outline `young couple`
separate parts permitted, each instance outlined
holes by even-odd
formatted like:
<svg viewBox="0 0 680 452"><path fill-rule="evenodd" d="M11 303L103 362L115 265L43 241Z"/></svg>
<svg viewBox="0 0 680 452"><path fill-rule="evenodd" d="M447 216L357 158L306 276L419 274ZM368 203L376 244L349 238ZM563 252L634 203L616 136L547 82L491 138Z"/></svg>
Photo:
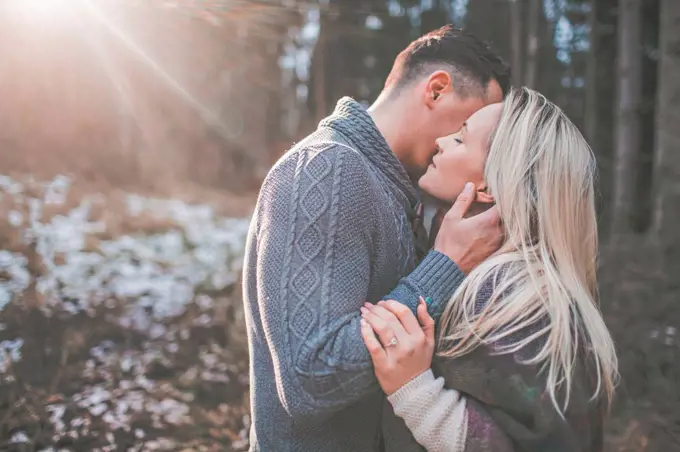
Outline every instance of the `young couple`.
<svg viewBox="0 0 680 452"><path fill-rule="evenodd" d="M602 449L602 422L618 373L613 343L597 307L596 268L597 243L593 180L596 162L585 140L561 110L538 93L527 89L509 90L509 69L487 45L465 33L446 26L413 42L398 56L381 95L368 110L346 97L312 134L281 157L264 182L249 233L244 272L244 290L251 363L251 451L277 452L544 451L596 451ZM452 206L427 240L416 186L441 206Z"/></svg>

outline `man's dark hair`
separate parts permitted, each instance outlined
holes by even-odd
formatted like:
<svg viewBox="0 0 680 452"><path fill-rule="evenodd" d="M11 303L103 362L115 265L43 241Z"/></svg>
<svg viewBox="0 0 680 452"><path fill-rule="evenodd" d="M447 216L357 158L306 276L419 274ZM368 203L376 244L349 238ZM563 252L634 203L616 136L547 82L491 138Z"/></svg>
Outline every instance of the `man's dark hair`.
<svg viewBox="0 0 680 452"><path fill-rule="evenodd" d="M438 69L445 69L451 74L453 87L457 94L463 97L477 96L484 97L490 81L495 79L501 87L504 97L510 89L510 69L490 45L471 34L450 25L446 25L415 40L397 56L391 72L386 81L385 88L392 88L396 91L420 77Z"/></svg>

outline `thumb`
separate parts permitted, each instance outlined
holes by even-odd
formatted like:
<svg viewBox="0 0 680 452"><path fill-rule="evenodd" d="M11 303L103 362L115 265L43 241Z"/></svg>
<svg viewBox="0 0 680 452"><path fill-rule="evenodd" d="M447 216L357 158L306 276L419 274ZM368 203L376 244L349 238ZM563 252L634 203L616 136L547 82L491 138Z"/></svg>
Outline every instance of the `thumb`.
<svg viewBox="0 0 680 452"><path fill-rule="evenodd" d="M449 211L449 214L454 216L455 218L459 219L463 218L469 208L475 199L475 183L468 182L465 186L464 190L457 198L455 202Z"/></svg>
<svg viewBox="0 0 680 452"><path fill-rule="evenodd" d="M428 312L426 303L421 296L420 298L420 302L417 308L417 317L422 328L425 334L427 340L430 344L434 345L435 322Z"/></svg>

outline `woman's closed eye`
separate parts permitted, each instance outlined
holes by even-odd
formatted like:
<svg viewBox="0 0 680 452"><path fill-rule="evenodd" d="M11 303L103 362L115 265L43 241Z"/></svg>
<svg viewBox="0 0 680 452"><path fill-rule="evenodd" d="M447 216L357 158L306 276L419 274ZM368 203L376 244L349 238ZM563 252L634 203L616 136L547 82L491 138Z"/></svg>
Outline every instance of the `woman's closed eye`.
<svg viewBox="0 0 680 452"><path fill-rule="evenodd" d="M454 140L456 143L461 144L463 143L461 139L457 137L455 137Z"/></svg>

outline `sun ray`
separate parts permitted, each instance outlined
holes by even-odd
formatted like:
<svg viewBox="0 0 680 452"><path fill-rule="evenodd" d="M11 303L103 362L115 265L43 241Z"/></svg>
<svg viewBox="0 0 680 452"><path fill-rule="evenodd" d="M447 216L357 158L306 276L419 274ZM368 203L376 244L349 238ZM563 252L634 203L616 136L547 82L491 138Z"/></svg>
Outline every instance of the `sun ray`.
<svg viewBox="0 0 680 452"><path fill-rule="evenodd" d="M13 12L29 16L33 19L44 21L46 20L50 21L61 20L74 13L75 9L75 3L71 0L20 0L13 4Z"/></svg>
<svg viewBox="0 0 680 452"><path fill-rule="evenodd" d="M110 57L102 45L100 36L91 36L86 41L101 64L107 77L114 87L116 92L119 109L123 117L132 119L137 127L141 129L142 125L137 113L132 99L130 95L130 90L124 76L118 68L111 61ZM127 135L131 132L119 132L119 139L122 145L128 140L124 138L120 135ZM125 129L125 124L120 126Z"/></svg>
<svg viewBox="0 0 680 452"><path fill-rule="evenodd" d="M203 120L221 136L227 140L233 139L234 137L229 128L218 116L215 112L206 107L187 90L166 70L130 37L115 24L111 22L101 10L90 0L80 0L94 18L122 44L129 50L175 92L198 112Z"/></svg>

